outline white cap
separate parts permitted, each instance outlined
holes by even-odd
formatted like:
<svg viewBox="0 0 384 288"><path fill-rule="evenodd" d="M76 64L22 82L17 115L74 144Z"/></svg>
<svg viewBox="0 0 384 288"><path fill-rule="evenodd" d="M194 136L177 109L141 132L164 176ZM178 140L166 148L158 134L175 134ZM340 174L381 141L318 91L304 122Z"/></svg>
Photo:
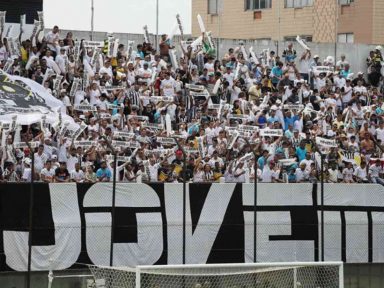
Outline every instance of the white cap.
<svg viewBox="0 0 384 288"><path fill-rule="evenodd" d="M383 48L383 47L379 45L375 47L376 50L380 50L380 52Z"/></svg>
<svg viewBox="0 0 384 288"><path fill-rule="evenodd" d="M271 110L278 110L278 107L275 105L274 104L271 108Z"/></svg>
<svg viewBox="0 0 384 288"><path fill-rule="evenodd" d="M32 161L30 158L25 158L23 161L25 164L30 165Z"/></svg>
<svg viewBox="0 0 384 288"><path fill-rule="evenodd" d="M313 58L320 58L319 55L316 54L316 56L315 54Z"/></svg>
<svg viewBox="0 0 384 288"><path fill-rule="evenodd" d="M360 71L356 74L359 75L363 75L364 73Z"/></svg>

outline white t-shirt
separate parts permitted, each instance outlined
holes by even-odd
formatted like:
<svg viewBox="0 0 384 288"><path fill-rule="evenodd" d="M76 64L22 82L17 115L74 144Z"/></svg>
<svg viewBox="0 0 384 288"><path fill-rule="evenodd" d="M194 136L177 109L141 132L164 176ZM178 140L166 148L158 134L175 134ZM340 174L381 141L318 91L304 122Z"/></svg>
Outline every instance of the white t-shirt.
<svg viewBox="0 0 384 288"><path fill-rule="evenodd" d="M68 171L72 171L75 170L75 164L79 162L79 161L78 157L74 156L69 156L68 160L67 161L67 169Z"/></svg>
<svg viewBox="0 0 384 288"><path fill-rule="evenodd" d="M234 182L243 183L245 182L245 175L243 172L244 172L244 168L237 168L234 173L234 178ZM235 175L239 175L240 174L241 175L237 177ZM242 175L241 173L243 173Z"/></svg>
<svg viewBox="0 0 384 288"><path fill-rule="evenodd" d="M354 173L355 176L360 179L363 180L367 179L367 173L365 167L363 170L360 166L358 167L357 167Z"/></svg>
<svg viewBox="0 0 384 288"><path fill-rule="evenodd" d="M5 60L7 56L7 52L5 46L2 46L0 49L0 61L1 61Z"/></svg>
<svg viewBox="0 0 384 288"><path fill-rule="evenodd" d="M343 179L346 180L353 180L354 169L352 168L344 168L343 171Z"/></svg>
<svg viewBox="0 0 384 288"><path fill-rule="evenodd" d="M133 69L133 71L128 70L126 74L127 74L127 79L131 84L135 83L135 79L136 73Z"/></svg>
<svg viewBox="0 0 384 288"><path fill-rule="evenodd" d="M150 79L152 75L152 71L149 69L140 68L138 71L138 75L145 78Z"/></svg>
<svg viewBox="0 0 384 288"><path fill-rule="evenodd" d="M309 173L311 169L311 164L315 162L313 160L309 160L305 159L301 161L300 164L301 166L301 164L305 164L306 166L305 171L307 171Z"/></svg>
<svg viewBox="0 0 384 288"><path fill-rule="evenodd" d="M333 170L332 169L328 169L329 175L329 181L331 181L333 183L337 183L338 181L338 171L337 169Z"/></svg>
<svg viewBox="0 0 384 288"><path fill-rule="evenodd" d="M44 153L43 152L40 156L37 152L34 155L34 166L36 170L38 173L44 168L45 163L48 159L48 156Z"/></svg>
<svg viewBox="0 0 384 288"><path fill-rule="evenodd" d="M351 101L352 97L353 88L350 85L349 87L345 86L344 87L344 93L347 93L343 95L342 96L342 101L343 103L347 103L347 102Z"/></svg>
<svg viewBox="0 0 384 288"><path fill-rule="evenodd" d="M337 60L336 66L340 67L342 70L346 64L349 64L349 62L345 60L344 61L340 60L338 62Z"/></svg>
<svg viewBox="0 0 384 288"><path fill-rule="evenodd" d="M238 98L239 93L240 95L241 90L240 88L235 86L235 88L234 86L232 90L231 88L231 103L229 104L233 104L235 100L239 99Z"/></svg>
<svg viewBox="0 0 384 288"><path fill-rule="evenodd" d="M204 69L205 67L208 71L208 73L213 72L214 72L214 63L208 63L208 62L204 64Z"/></svg>
<svg viewBox="0 0 384 288"><path fill-rule="evenodd" d="M225 73L224 75L223 73L223 77L227 82L228 80L229 86L230 88L233 84L234 78L234 74L232 73Z"/></svg>
<svg viewBox="0 0 384 288"><path fill-rule="evenodd" d="M355 86L353 89L355 93L358 92L365 95L367 94L367 90L366 87L362 86Z"/></svg>
<svg viewBox="0 0 384 288"><path fill-rule="evenodd" d="M195 171L193 178L193 182L198 182L196 183L203 182L204 178L204 171L197 171L196 173Z"/></svg>
<svg viewBox="0 0 384 288"><path fill-rule="evenodd" d="M85 98L85 92L83 91L79 91L81 90L78 91L75 93L74 104L77 105L81 104L82 100L83 102Z"/></svg>
<svg viewBox="0 0 384 288"><path fill-rule="evenodd" d="M337 102L336 99L332 98L326 98L325 100L325 104L327 108L330 107L332 107L334 114L336 111Z"/></svg>
<svg viewBox="0 0 384 288"><path fill-rule="evenodd" d="M172 104L168 106L167 109L167 114L170 116L171 120L171 121L175 121L176 114L176 110L177 106L176 104Z"/></svg>
<svg viewBox="0 0 384 288"><path fill-rule="evenodd" d="M62 73L65 73L66 71L65 59L65 55L62 54L58 54L56 57L55 61Z"/></svg>
<svg viewBox="0 0 384 288"><path fill-rule="evenodd" d="M383 174L383 170L381 166L376 166L376 164L374 164L369 167L369 173L371 177L379 177L382 172Z"/></svg>
<svg viewBox="0 0 384 288"><path fill-rule="evenodd" d="M271 171L269 167L265 167L262 172L261 179L262 177L262 181L261 182L269 183L272 182L272 178L276 179L277 177L276 172L272 170Z"/></svg>
<svg viewBox="0 0 384 288"><path fill-rule="evenodd" d="M160 166L160 164L158 163L153 164L155 165L149 165L149 169L150 179L151 182L157 182L158 180L158 170Z"/></svg>
<svg viewBox="0 0 384 288"><path fill-rule="evenodd" d="M320 90L319 91L324 87L326 86L326 80L325 78L321 78L319 77L315 79L315 85L316 89Z"/></svg>
<svg viewBox="0 0 384 288"><path fill-rule="evenodd" d="M23 180L29 182L31 181L31 168L24 168L24 171L22 177Z"/></svg>
<svg viewBox="0 0 384 288"><path fill-rule="evenodd" d="M105 74L106 74L110 77L112 78L113 76L112 67L101 67L99 71L99 73L100 75Z"/></svg>
<svg viewBox="0 0 384 288"><path fill-rule="evenodd" d="M107 110L107 105L109 102L105 99L102 101L98 101L97 105L100 109L101 110Z"/></svg>
<svg viewBox="0 0 384 288"><path fill-rule="evenodd" d="M65 95L62 100L63 104L67 107L71 107L72 105L70 101L70 97L69 99L68 95Z"/></svg>
<svg viewBox="0 0 384 288"><path fill-rule="evenodd" d="M100 91L97 89L95 90L90 90L89 94L90 96L90 105L95 105L99 99L100 95Z"/></svg>
<svg viewBox="0 0 384 288"><path fill-rule="evenodd" d="M336 88L341 88L345 86L346 82L345 78L341 77L334 77L334 81Z"/></svg>
<svg viewBox="0 0 384 288"><path fill-rule="evenodd" d="M53 33L53 31L49 31L45 36L46 41L49 42L53 43L58 41L59 39L59 33ZM48 48L53 51L56 51L56 46L51 44L47 44Z"/></svg>
<svg viewBox="0 0 384 288"><path fill-rule="evenodd" d="M46 168L42 169L40 173L42 175L44 175L46 181L52 181L53 177L54 179L55 174L55 170L51 167L51 169L49 170Z"/></svg>
<svg viewBox="0 0 384 288"><path fill-rule="evenodd" d="M175 84L176 84L174 79L172 78L168 79L165 79L161 81L161 86L159 87L163 90L164 96L174 96L175 94Z"/></svg>
<svg viewBox="0 0 384 288"><path fill-rule="evenodd" d="M306 170L302 171L301 168L297 168L295 172L296 180L298 182L308 180L308 178L309 176L307 171Z"/></svg>
<svg viewBox="0 0 384 288"><path fill-rule="evenodd" d="M383 145L384 143L384 128L377 128L375 132L375 134L377 137L377 139L381 140L381 145Z"/></svg>
<svg viewBox="0 0 384 288"><path fill-rule="evenodd" d="M73 170L72 171L70 174L70 179L78 182L79 181L83 181L85 177L84 172L80 169L79 171Z"/></svg>
<svg viewBox="0 0 384 288"><path fill-rule="evenodd" d="M215 163L217 162L219 163L219 167L223 167L224 166L224 162L222 158L218 157L217 159L212 158L208 163L211 167L215 167L216 166Z"/></svg>
<svg viewBox="0 0 384 288"><path fill-rule="evenodd" d="M299 72L303 74L308 74L310 70L310 59L303 59L305 60L300 60L299 63Z"/></svg>

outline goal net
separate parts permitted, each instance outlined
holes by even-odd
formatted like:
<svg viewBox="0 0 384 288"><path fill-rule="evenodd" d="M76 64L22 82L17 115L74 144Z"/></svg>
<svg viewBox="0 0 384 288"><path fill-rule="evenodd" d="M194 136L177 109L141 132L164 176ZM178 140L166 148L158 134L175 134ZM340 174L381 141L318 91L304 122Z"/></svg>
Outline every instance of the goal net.
<svg viewBox="0 0 384 288"><path fill-rule="evenodd" d="M110 267L90 266L90 270L94 276L97 288L343 288L343 264L339 262L318 262L314 263L263 263L249 264L185 265L149 266L139 266L135 268L119 267Z"/></svg>

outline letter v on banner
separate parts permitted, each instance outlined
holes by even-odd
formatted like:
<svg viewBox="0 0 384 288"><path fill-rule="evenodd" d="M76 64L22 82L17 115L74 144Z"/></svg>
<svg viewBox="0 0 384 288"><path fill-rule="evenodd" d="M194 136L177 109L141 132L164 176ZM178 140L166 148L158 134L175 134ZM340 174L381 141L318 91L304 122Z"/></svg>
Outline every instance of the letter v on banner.
<svg viewBox="0 0 384 288"><path fill-rule="evenodd" d="M207 263L208 258L221 226L229 204L237 183L228 183L224 184L218 183L213 183L210 188L207 196L201 211L199 220L196 229L192 233L192 219L189 192L190 194L189 185L187 185L186 232L186 264L196 264ZM182 264L182 243L183 233L182 224L179 220L183 218L183 203L182 184L164 184L164 194L168 232L168 264Z"/></svg>

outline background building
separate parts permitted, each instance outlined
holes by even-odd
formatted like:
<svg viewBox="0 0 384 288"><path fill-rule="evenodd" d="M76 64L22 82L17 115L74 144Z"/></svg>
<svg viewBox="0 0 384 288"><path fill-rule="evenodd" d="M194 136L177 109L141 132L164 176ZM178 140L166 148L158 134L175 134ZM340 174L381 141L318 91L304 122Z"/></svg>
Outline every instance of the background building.
<svg viewBox="0 0 384 288"><path fill-rule="evenodd" d="M300 35L308 41L323 43L335 43L336 39L340 43L353 43L380 44L384 43L384 0L234 0L192 0L192 34L195 36L201 33L195 15L200 14L205 22L207 30L212 32L215 37L230 39L286 41L290 41Z"/></svg>

